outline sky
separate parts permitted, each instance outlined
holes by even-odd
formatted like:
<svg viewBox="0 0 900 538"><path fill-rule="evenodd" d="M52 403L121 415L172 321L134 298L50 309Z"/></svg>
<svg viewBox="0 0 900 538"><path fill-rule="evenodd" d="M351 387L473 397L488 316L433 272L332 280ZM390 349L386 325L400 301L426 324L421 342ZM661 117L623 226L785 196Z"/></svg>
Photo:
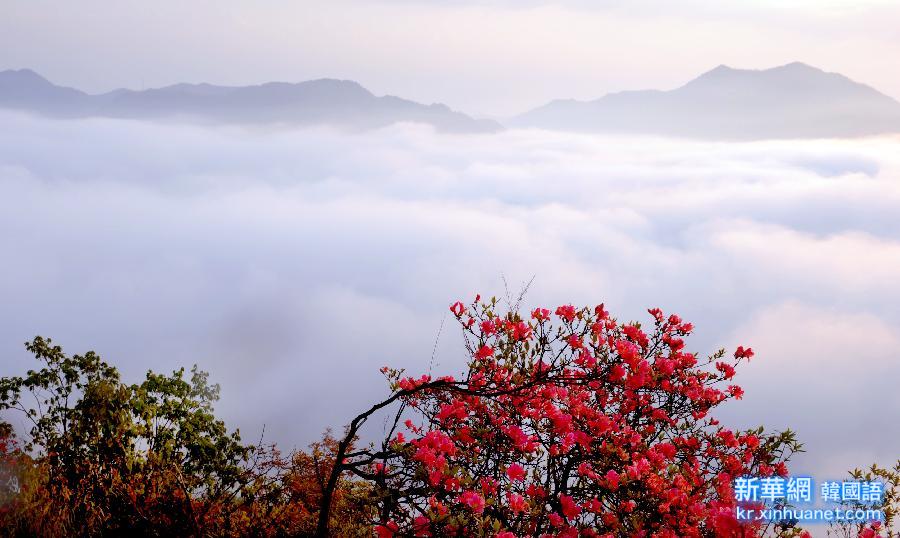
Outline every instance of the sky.
<svg viewBox="0 0 900 538"><path fill-rule="evenodd" d="M38 334L51 337L72 354L94 349L136 383L148 369L167 371L196 363L223 386L219 415L254 441L265 423L267 439L287 447L304 445L389 394L378 368L388 365L415 373L460 374L467 356L447 306L458 299L504 294L534 277L525 306L592 305L603 302L620 320L648 320L647 307L678 313L698 328L686 347L705 356L722 347L751 346L758 354L735 378L747 391L743 400L725 408L722 422L738 427L794 428L808 449L792 468L824 480L873 461L888 463L899 454L900 311L900 225L900 139L704 142L514 130L482 135L439 135L426 126L402 125L353 135L323 128L274 130L101 119L56 120L0 111L0 311L0 375L20 374L33 364L20 344Z"/></svg>
<svg viewBox="0 0 900 538"><path fill-rule="evenodd" d="M698 1L639 0L628 2L573 0L548 1L538 0L344 0L312 1L160 0L84 0L76 3L41 0L0 0L0 68L32 68L55 82L98 93L120 87L137 89L190 81L237 85L331 77L356 80L376 93L397 95L426 103L441 102L475 115L501 118L520 113L557 98L593 99L609 92L633 89L671 89L720 64L741 68L765 68L799 61L867 83L900 99L900 72L895 65L900 53L900 4L888 0Z"/></svg>

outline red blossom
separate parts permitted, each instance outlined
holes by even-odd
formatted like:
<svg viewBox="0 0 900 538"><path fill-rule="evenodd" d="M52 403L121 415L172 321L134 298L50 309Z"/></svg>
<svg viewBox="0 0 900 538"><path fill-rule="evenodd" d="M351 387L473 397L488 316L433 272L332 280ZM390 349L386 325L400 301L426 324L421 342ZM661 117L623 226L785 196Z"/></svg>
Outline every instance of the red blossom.
<svg viewBox="0 0 900 538"><path fill-rule="evenodd" d="M564 305L558 307L555 312L556 315L568 322L572 322L576 316L576 308L572 305Z"/></svg>
<svg viewBox="0 0 900 538"><path fill-rule="evenodd" d="M495 350L490 346L484 345L479 348L474 355L475 359L483 360L493 355Z"/></svg>
<svg viewBox="0 0 900 538"><path fill-rule="evenodd" d="M729 396L739 400L744 392L736 385L725 385L735 374L741 359L753 357L752 349L739 347L734 361L721 361L722 352L706 360L686 350L684 337L694 328L678 316L650 308L652 333L646 333L638 323L617 324L601 304L592 310L563 305L554 310L560 325L553 328L548 308L531 310L534 327L516 312L500 313L476 301L470 313L458 302L451 309L463 326L478 326L466 332L472 360L457 383L437 387L428 376L398 380L402 400L421 420L422 427L407 421L408 443L403 436L387 448L392 471L380 484L377 499L404 499L400 503L380 505L378 513L398 523L403 536L426 532L436 536L655 536L669 538L684 536L758 536L757 529L735 521L732 477L750 474L761 476L787 473L781 438L756 432L738 432L718 425L713 409ZM430 518L426 529L418 519L425 505Z"/></svg>
<svg viewBox="0 0 900 538"><path fill-rule="evenodd" d="M480 323L480 327L482 335L486 337L495 334L497 330L497 328L493 320L485 320Z"/></svg>
<svg viewBox="0 0 900 538"><path fill-rule="evenodd" d="M378 538L390 538L394 536L399 529L399 525L395 521L390 521L381 525L376 525L375 530Z"/></svg>
<svg viewBox="0 0 900 538"><path fill-rule="evenodd" d="M570 495L560 494L559 499L562 514L569 520L572 520L580 514L582 510Z"/></svg>
<svg viewBox="0 0 900 538"><path fill-rule="evenodd" d="M457 301L450 306L450 310L457 318L461 317L466 310L466 308L461 302Z"/></svg>
<svg viewBox="0 0 900 538"><path fill-rule="evenodd" d="M526 510L527 508L525 498L520 495L516 494L512 492L507 492L507 499L509 507L513 514L517 514Z"/></svg>
<svg viewBox="0 0 900 538"><path fill-rule="evenodd" d="M612 490L616 490L619 485L619 474L614 470L609 470L605 476L607 483L608 487Z"/></svg>
<svg viewBox="0 0 900 538"><path fill-rule="evenodd" d="M481 495L473 491L464 491L458 498L459 502L469 507L473 512L481 514L484 511L485 501Z"/></svg>
<svg viewBox="0 0 900 538"><path fill-rule="evenodd" d="M580 337L575 334L571 334L566 340L569 346L575 349L583 349L584 345Z"/></svg>
<svg viewBox="0 0 900 538"><path fill-rule="evenodd" d="M520 481L524 479L526 474L524 469L519 463L514 463L507 467L506 474L510 480L515 481Z"/></svg>

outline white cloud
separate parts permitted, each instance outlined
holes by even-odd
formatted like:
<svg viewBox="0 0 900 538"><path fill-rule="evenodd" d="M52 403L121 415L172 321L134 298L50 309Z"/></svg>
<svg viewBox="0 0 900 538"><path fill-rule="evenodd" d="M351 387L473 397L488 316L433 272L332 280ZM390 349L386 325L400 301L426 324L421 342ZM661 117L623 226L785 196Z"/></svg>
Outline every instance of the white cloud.
<svg viewBox="0 0 900 538"><path fill-rule="evenodd" d="M852 466L865 467L864 461L890 463L900 447L900 434L894 426L900 406L900 396L895 390L898 378L897 351L900 346L900 333L897 328L872 313L847 311L832 307L815 307L793 301L788 301L761 310L735 330L735 338L752 342L759 357L744 369L741 382L748 390L743 405L757 410L757 416L749 416L734 406L728 413L747 426L762 424L794 429L806 444L809 453L797 471L823 478L839 478Z"/></svg>
<svg viewBox="0 0 900 538"><path fill-rule="evenodd" d="M749 400L731 411L739 421L776 423L784 416L808 438L806 465L851 466L852 443L830 444L829 435L861 440L855 456L880 457L897 449L897 437L871 437L872 421L836 425L821 421L816 401L851 399L844 412L853 417L881 404L878 420L897 419L897 402L884 393L859 394L867 386L888 387L900 377L896 352L899 291L895 277L900 255L900 139L718 143L588 136L530 131L471 136L440 135L416 125L352 135L326 130L249 130L103 120L57 121L7 114L0 116L0 291L5 307L0 317L1 373L19 371L27 364L19 343L38 333L53 336L71 352L94 348L133 375L197 362L223 384L225 417L252 432L264 420L271 437L288 443L309 441L327 425L336 425L386 390L376 369L389 363L424 372L449 301L477 293L502 294L501 272L514 285L537 276L529 301L549 304L605 302L623 318L640 317L650 305L680 312L699 327L690 347L704 353L739 341L761 351L744 383ZM445 325L436 356L436 371L455 372L463 359L453 323ZM766 374L789 372L779 387L797 400L766 398ZM838 385L849 354L859 374Z"/></svg>

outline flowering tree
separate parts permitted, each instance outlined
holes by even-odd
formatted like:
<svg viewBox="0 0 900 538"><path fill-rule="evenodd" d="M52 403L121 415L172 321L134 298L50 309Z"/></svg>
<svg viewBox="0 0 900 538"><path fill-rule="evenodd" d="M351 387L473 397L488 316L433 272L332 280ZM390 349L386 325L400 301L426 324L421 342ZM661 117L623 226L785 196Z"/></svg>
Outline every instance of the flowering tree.
<svg viewBox="0 0 900 538"><path fill-rule="evenodd" d="M653 308L649 330L638 323L618 323L601 305L594 308L557 307L554 312L539 307L526 316L514 311L499 313L496 298L483 303L479 297L468 307L457 301L450 309L461 324L471 359L462 377L405 377L402 371L384 368L394 393L353 420L338 447L336 461L322 497L318 535L327 536L332 485L346 473L370 483L377 516L372 523L379 536L492 536L503 538L526 536L757 536L766 529L736 521L732 479L742 475L787 475L785 461L800 447L791 431L768 435L761 429L734 431L720 424L709 412L728 399L740 399L743 392L732 380L737 366L753 357L752 349L740 347L729 357L721 350L705 360L685 350L684 337L692 332L691 324ZM367 418L396 405L391 429L383 442L365 449L350 448ZM798 529L778 529L778 534L795 535Z"/></svg>

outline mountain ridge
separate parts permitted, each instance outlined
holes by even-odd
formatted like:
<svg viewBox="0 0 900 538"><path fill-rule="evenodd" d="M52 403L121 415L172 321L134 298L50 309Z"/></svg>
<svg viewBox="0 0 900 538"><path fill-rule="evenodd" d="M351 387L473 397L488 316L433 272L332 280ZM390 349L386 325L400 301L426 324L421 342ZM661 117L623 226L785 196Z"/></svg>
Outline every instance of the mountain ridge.
<svg viewBox="0 0 900 538"><path fill-rule="evenodd" d="M569 131L636 134L715 139L814 138L862 136L900 132L900 102L870 87L838 73L827 72L800 61L765 69L740 69L721 64L671 90L644 89L613 92L592 100L556 99L505 122L512 127L531 127ZM95 95L53 83L33 70L26 69L0 71L0 106L60 118L101 117L140 119L170 118L242 124L332 125L353 130L377 128L400 122L426 123L440 131L466 133L499 131L505 127L493 120L472 118L441 103L423 104L392 95L377 96L356 81L329 77L299 82L270 82L245 86L224 86L205 83L181 83L143 90L119 89Z"/></svg>
<svg viewBox="0 0 900 538"><path fill-rule="evenodd" d="M508 125L516 127L534 127L575 131L646 134L654 135L738 139L860 136L900 132L900 102L864 84L858 83L839 73L830 73L801 62L792 63L761 70L739 69L720 65L671 90L642 90L611 93L592 100L555 100L511 119Z"/></svg>
<svg viewBox="0 0 900 538"><path fill-rule="evenodd" d="M473 118L439 103L427 105L389 95L377 96L355 81L330 78L324 78L299 82L270 82L247 86L221 86L205 83L181 83L143 90L119 89L99 94L89 94L76 89L56 85L30 69L0 71L0 107L27 111L55 117L106 117L136 119L182 118L204 121L229 123L326 124L356 130L377 128L400 122L428 123L440 131L468 133L497 131L503 128L497 122Z"/></svg>

